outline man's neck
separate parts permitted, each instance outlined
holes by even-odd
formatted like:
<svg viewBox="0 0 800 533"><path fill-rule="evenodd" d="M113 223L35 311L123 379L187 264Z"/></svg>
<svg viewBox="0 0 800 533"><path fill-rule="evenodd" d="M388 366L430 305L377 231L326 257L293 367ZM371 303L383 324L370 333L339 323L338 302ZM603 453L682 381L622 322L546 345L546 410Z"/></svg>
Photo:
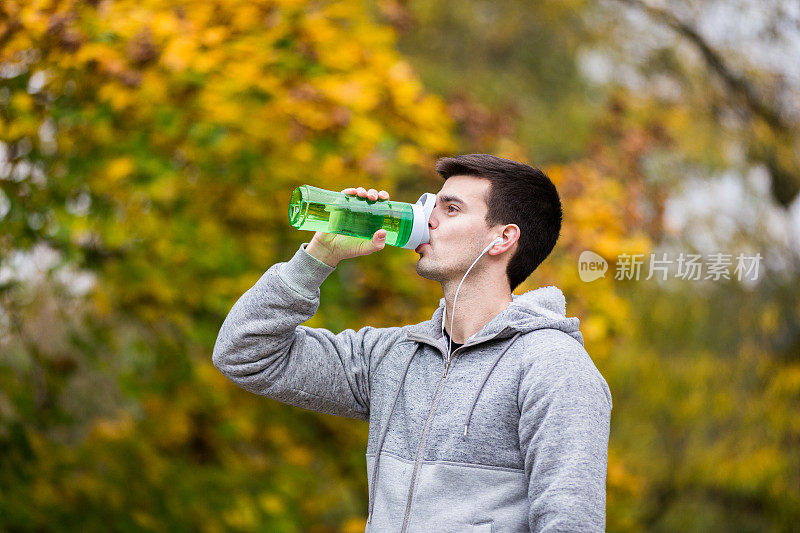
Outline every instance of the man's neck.
<svg viewBox="0 0 800 533"><path fill-rule="evenodd" d="M451 320L453 320L453 302L458 284L443 287L446 308L445 323L445 330L451 338L454 343L462 344L470 337L482 329L488 322L505 309L512 300L511 292L507 284L499 288L496 279L490 281L472 280L467 279L458 292L455 314L455 322L451 332Z"/></svg>

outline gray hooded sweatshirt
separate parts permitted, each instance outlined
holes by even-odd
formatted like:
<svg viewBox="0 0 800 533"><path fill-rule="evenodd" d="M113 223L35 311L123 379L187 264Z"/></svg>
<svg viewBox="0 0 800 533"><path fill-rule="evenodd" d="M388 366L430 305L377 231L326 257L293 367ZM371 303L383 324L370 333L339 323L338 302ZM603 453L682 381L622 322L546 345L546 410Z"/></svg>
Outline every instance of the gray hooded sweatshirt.
<svg viewBox="0 0 800 533"><path fill-rule="evenodd" d="M605 526L605 488L611 404L610 389L583 346L578 318L565 316L565 296L553 285L512 296L512 302L449 356L441 332L444 298L429 321L403 327L348 329L339 333L299 325L313 316L319 306L320 284L336 269L307 254L304 242L289 261L273 265L234 305L221 327L213 353L213 363L225 376L244 389L297 407L370 422L366 454L369 497L367 532L444 532L603 531Z"/></svg>

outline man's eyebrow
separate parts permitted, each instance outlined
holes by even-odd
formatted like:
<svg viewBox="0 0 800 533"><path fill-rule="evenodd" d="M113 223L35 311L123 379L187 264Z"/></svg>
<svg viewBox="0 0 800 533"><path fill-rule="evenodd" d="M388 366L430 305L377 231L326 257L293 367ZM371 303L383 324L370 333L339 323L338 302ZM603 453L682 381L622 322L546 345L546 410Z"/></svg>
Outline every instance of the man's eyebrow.
<svg viewBox="0 0 800 533"><path fill-rule="evenodd" d="M444 203L451 203L449 202L457 203L462 205L466 205L466 203L458 197L449 195L442 195L437 197L437 201Z"/></svg>

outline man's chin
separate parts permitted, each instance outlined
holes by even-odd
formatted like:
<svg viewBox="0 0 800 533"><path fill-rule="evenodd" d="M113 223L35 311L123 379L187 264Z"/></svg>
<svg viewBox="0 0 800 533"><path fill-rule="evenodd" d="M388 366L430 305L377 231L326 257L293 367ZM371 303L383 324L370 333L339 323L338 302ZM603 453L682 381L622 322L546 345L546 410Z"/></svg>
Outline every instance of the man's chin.
<svg viewBox="0 0 800 533"><path fill-rule="evenodd" d="M424 265L420 264L424 261L424 257L420 257L417 262L415 268L418 275L424 278L429 280L436 281L435 276L435 272L433 272L428 268Z"/></svg>

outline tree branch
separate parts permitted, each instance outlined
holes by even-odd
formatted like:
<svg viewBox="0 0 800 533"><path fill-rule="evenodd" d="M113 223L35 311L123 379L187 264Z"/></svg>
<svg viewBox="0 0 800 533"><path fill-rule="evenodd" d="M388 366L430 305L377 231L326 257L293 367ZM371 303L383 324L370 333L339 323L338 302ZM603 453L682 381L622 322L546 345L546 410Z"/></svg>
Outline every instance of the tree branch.
<svg viewBox="0 0 800 533"><path fill-rule="evenodd" d="M714 50L695 28L667 10L650 5L646 0L616 0L619 2L642 11L657 22L665 25L690 42L699 52L711 71L719 76L734 98L742 100L746 109L766 123L777 138L785 140L794 138L797 134L795 126L785 120L779 110L769 104L754 86L743 76L735 72L733 68L726 63L721 54ZM753 157L767 166L771 175L771 190L773 198L783 207L788 208L800 190L800 177L797 172L800 165L796 158L791 160L788 165L777 157L775 145L765 146L755 142Z"/></svg>
<svg viewBox="0 0 800 533"><path fill-rule="evenodd" d="M616 0L634 8L638 8L654 19L663 23L693 44L700 53L712 71L716 73L728 87L730 91L743 99L751 111L765 121L774 129L782 133L787 133L792 130L791 126L784 121L778 111L768 105L748 80L736 73L699 33L696 29L667 10L653 6L642 0Z"/></svg>

